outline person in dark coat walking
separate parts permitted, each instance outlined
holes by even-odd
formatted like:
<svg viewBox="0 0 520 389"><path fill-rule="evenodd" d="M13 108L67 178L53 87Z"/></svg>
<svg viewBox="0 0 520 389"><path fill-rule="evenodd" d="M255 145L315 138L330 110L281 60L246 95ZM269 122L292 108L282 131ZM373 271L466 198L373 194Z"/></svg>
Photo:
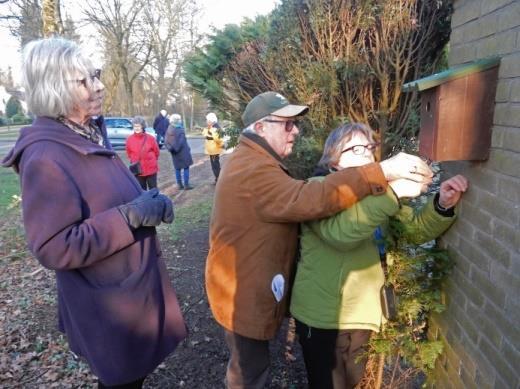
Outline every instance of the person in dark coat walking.
<svg viewBox="0 0 520 389"><path fill-rule="evenodd" d="M57 38L29 42L24 49L23 77L27 104L36 117L32 125L22 129L14 147L2 162L3 167L12 167L20 174L23 220L29 249L44 267L55 270L57 284L59 329L66 333L71 351L86 359L99 381L98 387L141 388L144 380L176 347L187 335L186 327L161 254L155 226L173 221L172 201L154 189L144 193L135 178L113 150L108 140L101 112L104 90L99 73L74 42Z"/></svg>
<svg viewBox="0 0 520 389"><path fill-rule="evenodd" d="M189 183L190 174L189 171L189 167L194 163L191 155L191 151L186 138L181 116L178 114L172 114L170 117L170 125L166 133L165 140L165 146L171 154L175 171L177 185L179 189L189 190L194 188Z"/></svg>
<svg viewBox="0 0 520 389"><path fill-rule="evenodd" d="M163 109L159 113L154 120L153 125L156 135L156 140L159 147L161 146L161 142L164 141L165 134L167 129L169 125L169 121L167 115L167 111Z"/></svg>

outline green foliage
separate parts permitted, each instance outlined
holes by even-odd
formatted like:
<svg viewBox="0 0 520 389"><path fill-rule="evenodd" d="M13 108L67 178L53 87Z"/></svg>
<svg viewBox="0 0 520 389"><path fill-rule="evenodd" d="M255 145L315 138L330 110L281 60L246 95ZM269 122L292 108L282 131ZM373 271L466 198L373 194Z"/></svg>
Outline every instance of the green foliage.
<svg viewBox="0 0 520 389"><path fill-rule="evenodd" d="M382 353L393 358L397 356L413 369L418 369L426 373L430 372L434 367L436 360L443 350L442 343L427 338L428 315L433 312L439 313L445 309L441 296L441 284L453 267L453 263L446 250L441 249L432 244L417 246L406 241L401 235L402 225L395 220L391 225L391 236L387 243L389 267L389 281L394 284L398 301L398 319L387 323L379 334L373 337L370 343L371 347L370 352L374 354Z"/></svg>
<svg viewBox="0 0 520 389"><path fill-rule="evenodd" d="M22 113L18 113L11 117L11 123L14 124L30 124L32 120L31 119L31 118L26 116Z"/></svg>
<svg viewBox="0 0 520 389"><path fill-rule="evenodd" d="M23 110L22 106L20 102L16 97L12 96L11 96L7 102L5 107L6 115L9 119L16 115L23 115Z"/></svg>
<svg viewBox="0 0 520 389"><path fill-rule="evenodd" d="M240 115L248 101L257 94L269 90L279 91L292 101L310 104L309 116L313 128L331 128L338 117L369 124L379 131L384 142L384 155L398 147L401 138L416 135L417 126L413 125L416 118L417 93L401 94L401 87L403 83L430 73L438 67L438 59L449 37L452 0L431 1L421 0L405 2L367 0L363 1L329 0L283 0L269 16L244 23L240 26L227 26L210 37L210 43L186 60L184 68L185 78L195 90L199 91L223 117L234 121L237 127L241 127ZM321 143L322 137L311 132L306 135Z"/></svg>
<svg viewBox="0 0 520 389"><path fill-rule="evenodd" d="M183 76L193 89L199 93L210 102L211 108L219 113L222 118L232 118L238 125L240 109L230 112L232 96L226 95L225 71L227 66L248 43L259 39L267 34L267 17L260 16L253 20L248 19L239 26L232 24L228 24L221 30L215 30L214 34L210 36L210 42L203 48L196 51L185 59L183 69Z"/></svg>
<svg viewBox="0 0 520 389"><path fill-rule="evenodd" d="M294 177L301 179L311 177L314 169L321 156L323 148L323 144L315 137L310 136L306 137L298 137L293 149L293 152L286 161L286 164Z"/></svg>
<svg viewBox="0 0 520 389"><path fill-rule="evenodd" d="M225 134L229 136L231 138L230 139L227 145L227 148L231 148L236 146L238 143L238 139L240 135L241 131L241 129L235 126L231 126L233 127L229 127L225 128Z"/></svg>

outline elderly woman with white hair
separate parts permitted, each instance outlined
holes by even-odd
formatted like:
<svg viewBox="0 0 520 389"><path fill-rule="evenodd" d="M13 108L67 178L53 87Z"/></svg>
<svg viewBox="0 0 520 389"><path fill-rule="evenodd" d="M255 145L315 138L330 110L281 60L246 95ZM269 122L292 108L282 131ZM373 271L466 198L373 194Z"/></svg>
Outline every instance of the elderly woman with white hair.
<svg viewBox="0 0 520 389"><path fill-rule="evenodd" d="M220 173L220 155L223 151L223 141L220 134L221 130L216 114L211 112L206 115L207 127L203 129L202 133L205 138L205 153L210 156L210 161L212 170L215 177L215 185L217 181Z"/></svg>
<svg viewBox="0 0 520 389"><path fill-rule="evenodd" d="M28 107L36 117L31 126L21 129L18 141L1 164L5 167L12 167L20 174L23 220L29 249L43 266L55 271L57 285L59 329L66 334L72 351L86 359L95 375L99 378L99 387L141 388L144 380L175 348L186 335L186 329L175 293L168 278L154 227L174 220L171 200L156 190L145 192L109 144L102 116L92 119L101 113L104 89L99 73L75 43L64 39L52 38L30 42L24 49L23 79Z"/></svg>
<svg viewBox="0 0 520 389"><path fill-rule="evenodd" d="M189 169L193 162L190 148L187 141L181 115L177 114L172 114L169 119L170 123L165 136L165 146L171 154L176 178L177 185L179 190L190 190L194 188L190 184L190 174Z"/></svg>

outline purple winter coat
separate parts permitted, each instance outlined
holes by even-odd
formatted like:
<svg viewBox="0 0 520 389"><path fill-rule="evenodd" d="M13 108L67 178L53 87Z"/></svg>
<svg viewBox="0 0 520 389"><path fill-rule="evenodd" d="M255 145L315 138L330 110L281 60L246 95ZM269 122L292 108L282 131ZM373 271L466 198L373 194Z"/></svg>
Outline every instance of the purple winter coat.
<svg viewBox="0 0 520 389"><path fill-rule="evenodd" d="M51 118L37 117L32 126L22 129L16 144L1 164L6 167L13 166L19 173L21 182L23 219L29 248L42 265L56 272L58 298L59 329L66 333L71 350L86 358L92 370L105 384L112 385L128 383L151 373L188 333L161 255L155 228L144 227L132 232L116 207L132 200L142 192L139 184L115 152L92 143ZM106 131L102 124L105 139Z"/></svg>

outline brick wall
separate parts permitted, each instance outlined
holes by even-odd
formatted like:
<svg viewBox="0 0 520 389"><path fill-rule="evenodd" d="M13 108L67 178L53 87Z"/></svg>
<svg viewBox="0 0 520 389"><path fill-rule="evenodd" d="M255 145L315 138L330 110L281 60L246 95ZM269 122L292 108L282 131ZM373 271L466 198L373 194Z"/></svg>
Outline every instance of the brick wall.
<svg viewBox="0 0 520 389"><path fill-rule="evenodd" d="M446 351L435 368L436 388L519 388L520 384L520 0L454 0L449 62L451 66L486 57L498 55L502 57L498 81L490 158L484 162L451 162L442 164L448 175L461 172L470 180L470 190L463 196L458 221L442 240L442 244L449 248L457 264L446 286L444 293L448 307L446 311L432 320L430 335L444 341Z"/></svg>

